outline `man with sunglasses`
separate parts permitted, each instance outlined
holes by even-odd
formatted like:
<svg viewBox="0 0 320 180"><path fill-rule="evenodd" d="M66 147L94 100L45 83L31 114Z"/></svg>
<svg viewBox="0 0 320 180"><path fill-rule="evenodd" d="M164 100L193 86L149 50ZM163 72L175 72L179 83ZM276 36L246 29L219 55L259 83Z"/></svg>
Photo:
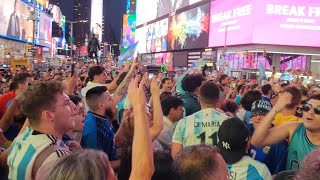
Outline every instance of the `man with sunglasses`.
<svg viewBox="0 0 320 180"><path fill-rule="evenodd" d="M259 147L275 144L287 139L289 143L287 160L286 167L287 170L294 170L298 169L301 162L305 156L315 149L320 148L320 95L315 95L310 97L307 103L303 108L303 123L295 121L288 123L269 129L270 126L276 114L284 109L287 105L291 103L293 96L289 92L285 92L280 94L277 103L260 124L255 131L252 138L252 142L251 142L254 146Z"/></svg>

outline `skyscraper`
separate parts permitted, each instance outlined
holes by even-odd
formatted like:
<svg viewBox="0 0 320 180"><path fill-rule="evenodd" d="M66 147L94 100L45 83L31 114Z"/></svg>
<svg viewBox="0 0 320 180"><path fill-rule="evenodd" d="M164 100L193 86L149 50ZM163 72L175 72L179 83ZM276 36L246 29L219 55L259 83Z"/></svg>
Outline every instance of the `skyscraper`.
<svg viewBox="0 0 320 180"><path fill-rule="evenodd" d="M90 25L89 18L90 12L91 0L74 0L73 3L73 21L78 23L74 23L73 28L73 34L75 38L75 43L78 47L82 45L84 45L86 37L87 36L89 36L90 29Z"/></svg>

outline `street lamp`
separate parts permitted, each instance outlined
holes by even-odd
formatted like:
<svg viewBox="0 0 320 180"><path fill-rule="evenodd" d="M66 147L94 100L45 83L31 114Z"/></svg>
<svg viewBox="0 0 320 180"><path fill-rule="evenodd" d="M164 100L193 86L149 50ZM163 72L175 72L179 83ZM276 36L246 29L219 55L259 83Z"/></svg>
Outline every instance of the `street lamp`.
<svg viewBox="0 0 320 180"><path fill-rule="evenodd" d="M70 46L71 46L70 53L70 58L72 58L73 44L73 28L73 24L78 23L84 23L89 21L87 20L82 20L78 21L66 21L66 22L71 24L70 31L70 38L71 40L72 39L71 41L70 39Z"/></svg>

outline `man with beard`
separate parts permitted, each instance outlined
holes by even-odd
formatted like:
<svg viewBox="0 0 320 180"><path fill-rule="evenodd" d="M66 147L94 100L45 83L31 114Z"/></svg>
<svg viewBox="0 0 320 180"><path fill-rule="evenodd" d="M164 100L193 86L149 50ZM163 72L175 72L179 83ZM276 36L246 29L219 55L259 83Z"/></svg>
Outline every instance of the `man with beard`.
<svg viewBox="0 0 320 180"><path fill-rule="evenodd" d="M111 122L108 118L109 117L113 107L115 106L115 102L105 86L98 86L89 90L86 94L86 102L91 111L89 111L85 119L85 125L82 134L81 146L84 148L88 148L101 150L108 154L109 160L110 158L112 168L114 169L120 167L120 161L116 159L116 153L115 132Z"/></svg>

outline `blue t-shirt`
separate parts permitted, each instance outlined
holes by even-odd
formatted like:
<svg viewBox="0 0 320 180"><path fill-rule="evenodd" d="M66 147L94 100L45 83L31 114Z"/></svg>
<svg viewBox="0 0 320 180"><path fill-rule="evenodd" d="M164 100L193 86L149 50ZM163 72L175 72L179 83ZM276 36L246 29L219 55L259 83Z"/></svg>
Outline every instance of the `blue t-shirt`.
<svg viewBox="0 0 320 180"><path fill-rule="evenodd" d="M271 174L276 174L280 172L285 170L286 163L288 151L287 153L288 143L287 141L282 141L278 143L271 146L257 147L256 147L252 145L250 147L250 155L253 159L263 163L266 164ZM249 124L248 127L251 136L253 135L254 129L253 124Z"/></svg>
<svg viewBox="0 0 320 180"><path fill-rule="evenodd" d="M116 160L116 152L114 136L115 134L112 124L109 120L104 117L98 115L91 112L88 112L88 113L84 122L85 125L82 133L81 146L84 148L88 148L101 150L108 154L109 159L112 160Z"/></svg>

